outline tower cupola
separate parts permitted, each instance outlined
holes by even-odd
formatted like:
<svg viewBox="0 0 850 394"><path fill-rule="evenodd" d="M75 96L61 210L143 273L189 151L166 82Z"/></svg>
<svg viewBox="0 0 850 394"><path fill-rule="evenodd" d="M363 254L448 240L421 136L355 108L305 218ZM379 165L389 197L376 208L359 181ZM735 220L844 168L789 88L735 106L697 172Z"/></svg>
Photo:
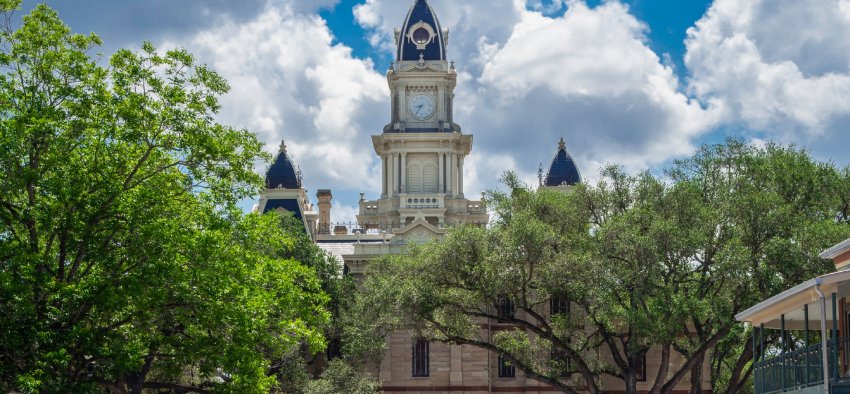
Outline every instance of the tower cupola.
<svg viewBox="0 0 850 394"><path fill-rule="evenodd" d="M446 61L446 43L448 39L448 29L443 29L433 9L427 0L416 0L414 4L409 11L401 29L395 31L397 47L396 61Z"/></svg>
<svg viewBox="0 0 850 394"><path fill-rule="evenodd" d="M565 141L561 138L557 151L550 165L547 175L541 179L541 186L549 187L572 186L581 183L581 176L578 168L570 154L567 151Z"/></svg>
<svg viewBox="0 0 850 394"><path fill-rule="evenodd" d="M297 170L287 152L286 143L282 141L279 152L274 162L267 172L265 181L267 189L301 189L301 181L300 170Z"/></svg>

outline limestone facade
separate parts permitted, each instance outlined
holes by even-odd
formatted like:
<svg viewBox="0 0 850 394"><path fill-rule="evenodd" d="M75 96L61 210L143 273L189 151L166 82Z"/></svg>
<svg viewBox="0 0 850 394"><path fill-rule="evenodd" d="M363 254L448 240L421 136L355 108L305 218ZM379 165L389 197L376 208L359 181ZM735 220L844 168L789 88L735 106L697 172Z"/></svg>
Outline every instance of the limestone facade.
<svg viewBox="0 0 850 394"><path fill-rule="evenodd" d="M407 244L424 242L444 236L448 227L463 224L485 226L490 218L482 201L468 199L464 192L464 164L473 147L473 135L464 133L454 121L454 92L457 82L456 66L445 58L445 48L449 40L449 31L441 27L428 0L415 0L401 28L396 31L397 58L386 73L391 96L390 119L382 133L372 136L373 147L381 162L381 185L380 198L368 201L362 193L355 225L336 226L329 222L333 196L330 190L320 190L317 194L318 210L311 204L300 182L300 173L286 154L285 144L267 176L267 190L262 195L257 209L261 212L272 210L290 210L302 221L316 243L344 263L346 273L362 278L370 261L381 256L404 253ZM428 343L427 376L414 376L413 339L410 332L398 332L387 337L389 351L374 372L380 379L386 393L550 393L558 390L528 378L518 369L512 377L499 377L499 355L475 347ZM580 176L562 140L545 179L541 168L541 186L568 192L580 180ZM480 336L489 339L498 331L515 328L495 321L480 321ZM651 351L645 360L650 382L659 369L661 352ZM622 382L612 378L602 382L608 393L622 392ZM703 387L709 387L710 371L705 367ZM688 378L679 387L684 394L691 386ZM639 390L648 390L650 383L640 383ZM675 356L670 364L682 363Z"/></svg>

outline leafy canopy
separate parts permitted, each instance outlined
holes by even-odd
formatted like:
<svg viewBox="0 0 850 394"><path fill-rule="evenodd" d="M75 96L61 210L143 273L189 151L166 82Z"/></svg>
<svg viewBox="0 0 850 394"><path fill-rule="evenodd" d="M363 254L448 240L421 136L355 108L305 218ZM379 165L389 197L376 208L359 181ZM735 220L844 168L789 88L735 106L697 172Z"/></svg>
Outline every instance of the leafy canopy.
<svg viewBox="0 0 850 394"><path fill-rule="evenodd" d="M500 354L529 377L568 392L604 392L606 377L621 380L628 393L635 393L645 354L653 350L664 366L646 377L653 393L667 393L690 381L695 392L710 389L732 393L750 385L753 354L746 330L733 319L738 312L801 281L830 270L830 264L817 256L822 250L850 236L847 213L848 173L830 164L816 162L803 150L769 144L762 148L731 139L726 144L702 147L693 157L674 163L663 179L646 172L630 176L617 167L604 168L597 183L581 185L569 193L530 189L510 173L503 180L509 190L490 192L487 204L497 216L489 228L456 228L441 241L411 247L408 254L374 261L352 312L350 352L367 355L384 352L383 335L405 329L432 340L473 346ZM550 299L569 300L571 313L552 315ZM510 325L514 330L499 329L490 337L481 330L482 324ZM712 388L701 387L706 366L710 365ZM509 299L512 311L499 310Z"/></svg>
<svg viewBox="0 0 850 394"><path fill-rule="evenodd" d="M252 170L254 162L267 158L253 133L218 123L214 117L220 107L218 98L229 90L226 82L184 50L158 51L147 42L139 52L120 50L104 66L90 54L102 43L97 36L74 34L46 5L39 5L13 29L11 12L20 2L5 0L0 5L6 13L6 24L0 28L0 185L0 341L0 391L47 392L139 392L143 389L250 392L267 392L276 385L272 363L303 343L316 352L325 348L323 330L330 318L326 306L329 300L313 268L302 264L299 237L282 228L279 216L242 215L235 202L256 194L263 182Z"/></svg>

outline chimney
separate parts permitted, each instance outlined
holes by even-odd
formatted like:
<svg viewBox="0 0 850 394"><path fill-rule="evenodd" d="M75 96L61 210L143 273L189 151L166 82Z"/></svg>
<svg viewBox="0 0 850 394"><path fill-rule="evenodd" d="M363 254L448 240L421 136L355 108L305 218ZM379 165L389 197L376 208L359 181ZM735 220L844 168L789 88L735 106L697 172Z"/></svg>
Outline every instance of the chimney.
<svg viewBox="0 0 850 394"><path fill-rule="evenodd" d="M332 194L330 190L322 189L324 190L318 190L317 195L319 214L318 234L330 234L330 218Z"/></svg>
<svg viewBox="0 0 850 394"><path fill-rule="evenodd" d="M850 269L850 239L849 239L829 249L820 254L820 258L827 260L833 260L837 271Z"/></svg>

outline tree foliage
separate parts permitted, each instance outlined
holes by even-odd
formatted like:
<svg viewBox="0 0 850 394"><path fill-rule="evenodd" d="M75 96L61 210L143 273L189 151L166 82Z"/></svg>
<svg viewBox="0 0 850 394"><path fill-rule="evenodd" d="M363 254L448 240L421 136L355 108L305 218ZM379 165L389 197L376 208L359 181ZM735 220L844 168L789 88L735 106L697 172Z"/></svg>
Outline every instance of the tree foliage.
<svg viewBox="0 0 850 394"><path fill-rule="evenodd" d="M805 279L831 270L830 263L817 258L820 251L850 236L847 220L847 172L814 160L803 150L772 145L761 148L731 139L726 144L702 147L693 157L675 163L662 179L646 172L632 176L613 166L605 169L596 183L583 185L568 193L527 188L510 173L504 178L509 192L491 192L487 201L497 218L489 228L457 228L441 241L411 248L408 254L374 262L353 313L361 318L350 325L353 351L382 351L381 336L403 328L434 340L474 346L501 354L529 377L569 392L609 390L602 378L608 376L622 381L630 394L636 391L643 358L650 350L662 357L662 368L646 377L654 393L667 393L691 381L692 389L737 392L746 386L751 373L752 348L746 329L734 320L734 314ZM573 307L569 315L549 316L549 299L566 297ZM486 321L512 325L516 328L487 337L479 328ZM495 305L505 298L512 300L516 313L502 314ZM702 387L704 366L711 365L713 387ZM677 355L684 363L671 363Z"/></svg>
<svg viewBox="0 0 850 394"><path fill-rule="evenodd" d="M380 383L375 379L363 374L355 369L343 360L339 359L330 362L329 366L323 373L320 379L311 381L306 386L305 394L374 394L380 392Z"/></svg>
<svg viewBox="0 0 850 394"><path fill-rule="evenodd" d="M266 158L254 133L215 122L220 96L229 90L226 81L181 49L162 53L146 42L139 53L121 49L104 65L91 55L101 42L97 36L73 34L52 9L40 4L13 29L11 12L20 1L5 1L6 23L0 31L0 209L0 391L45 392L141 392L142 388L181 391L267 392L276 386L273 363L304 343L316 352L325 348L323 330L330 318L322 282L300 248L300 238L282 229L279 216L242 215L235 202L256 194L262 184L252 164Z"/></svg>

